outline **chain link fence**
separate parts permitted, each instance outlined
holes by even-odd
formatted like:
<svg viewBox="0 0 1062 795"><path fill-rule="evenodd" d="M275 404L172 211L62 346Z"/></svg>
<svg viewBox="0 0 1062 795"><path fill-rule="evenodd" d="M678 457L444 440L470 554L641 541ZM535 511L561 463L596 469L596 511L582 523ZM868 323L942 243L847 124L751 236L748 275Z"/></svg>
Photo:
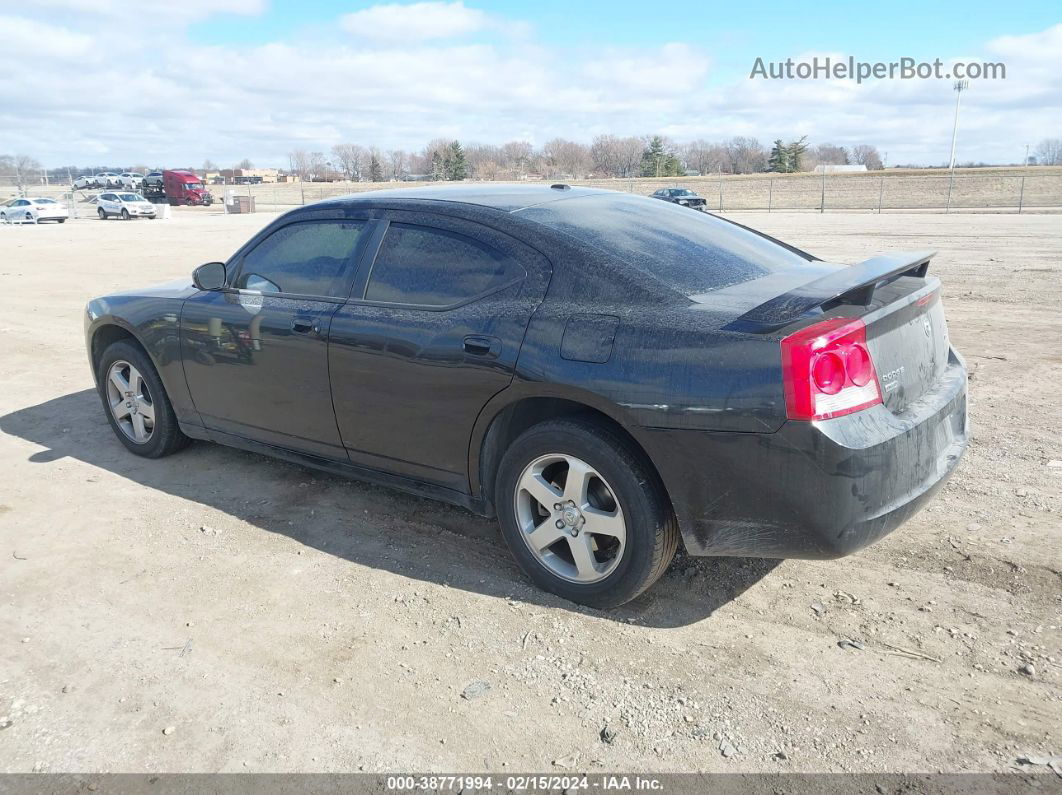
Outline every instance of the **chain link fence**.
<svg viewBox="0 0 1062 795"><path fill-rule="evenodd" d="M645 195L664 187L686 187L704 197L713 212L742 211L832 211L1025 212L1062 211L1062 170L1030 169L950 174L946 171L864 174L709 176L696 177L568 180L567 184L616 190ZM258 211L283 210L333 197L372 190L400 187L407 188L436 184L424 182L335 182L331 183L289 182L234 186L223 185L209 186L219 203L229 190L236 195L254 196ZM23 185L23 194L47 196L71 202L69 185ZM0 174L0 202L18 194L18 189ZM98 191L75 192L73 205L89 202Z"/></svg>

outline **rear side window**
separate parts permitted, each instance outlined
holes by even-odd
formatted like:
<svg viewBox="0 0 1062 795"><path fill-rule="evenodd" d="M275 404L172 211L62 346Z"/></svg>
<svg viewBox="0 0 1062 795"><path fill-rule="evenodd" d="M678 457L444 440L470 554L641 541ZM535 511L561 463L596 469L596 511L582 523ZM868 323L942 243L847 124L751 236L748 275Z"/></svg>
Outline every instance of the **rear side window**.
<svg viewBox="0 0 1062 795"><path fill-rule="evenodd" d="M283 227L272 233L244 257L235 287L266 293L285 293L334 297L345 297L348 269L364 228L364 221L314 221L294 223Z"/></svg>
<svg viewBox="0 0 1062 795"><path fill-rule="evenodd" d="M461 303L499 288L524 276L525 272L517 262L491 247L469 237L440 229L397 223L391 223L374 263L364 298L371 301L428 306L447 306Z"/></svg>
<svg viewBox="0 0 1062 795"><path fill-rule="evenodd" d="M723 220L668 202L654 202L635 196L596 195L556 201L518 211L519 215L570 235L616 259L642 270L685 295L694 295L753 280L771 273L805 265L813 258L754 232Z"/></svg>

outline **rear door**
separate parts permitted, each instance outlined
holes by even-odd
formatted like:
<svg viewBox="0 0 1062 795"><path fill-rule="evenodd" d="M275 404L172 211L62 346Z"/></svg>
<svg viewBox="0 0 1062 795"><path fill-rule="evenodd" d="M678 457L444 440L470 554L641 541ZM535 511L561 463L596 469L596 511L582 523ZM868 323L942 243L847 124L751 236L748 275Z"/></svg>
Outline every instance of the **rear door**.
<svg viewBox="0 0 1062 795"><path fill-rule="evenodd" d="M330 333L329 362L335 410L342 441L353 463L463 491L467 489L468 443L476 417L490 398L510 384L530 315L543 298L551 270L543 255L510 237L485 226L440 215L387 210L379 249L358 275L351 298L334 316Z"/></svg>
<svg viewBox="0 0 1062 795"><path fill-rule="evenodd" d="M329 327L334 313L349 293L355 264L368 237L369 222L363 219L299 220L277 228L230 264L230 286L223 290L196 293L185 301L181 319L182 354L188 387L206 428L269 444L345 461L330 395L327 351Z"/></svg>

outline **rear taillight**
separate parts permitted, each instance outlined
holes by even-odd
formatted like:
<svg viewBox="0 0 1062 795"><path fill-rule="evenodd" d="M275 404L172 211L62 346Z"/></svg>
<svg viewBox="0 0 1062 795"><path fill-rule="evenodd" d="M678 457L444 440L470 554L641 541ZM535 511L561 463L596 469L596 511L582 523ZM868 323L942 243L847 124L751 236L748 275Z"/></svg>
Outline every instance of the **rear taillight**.
<svg viewBox="0 0 1062 795"><path fill-rule="evenodd" d="M873 363L866 342L866 327L862 320L847 318L832 318L796 332L781 341L782 366L787 415L790 420L815 420L832 418L864 409L882 402Z"/></svg>

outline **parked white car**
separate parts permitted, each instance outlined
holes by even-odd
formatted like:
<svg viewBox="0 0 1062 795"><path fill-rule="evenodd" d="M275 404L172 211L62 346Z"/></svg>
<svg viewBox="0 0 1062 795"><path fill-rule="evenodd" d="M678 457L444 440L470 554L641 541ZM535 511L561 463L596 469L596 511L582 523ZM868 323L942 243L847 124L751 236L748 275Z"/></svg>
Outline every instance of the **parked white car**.
<svg viewBox="0 0 1062 795"><path fill-rule="evenodd" d="M97 199L97 212L100 219L104 220L111 216L120 217L124 220L143 217L150 218L156 218L156 207L138 193L126 192L106 192L99 195Z"/></svg>
<svg viewBox="0 0 1062 795"><path fill-rule="evenodd" d="M107 188L110 187L121 187L121 177L119 174L112 172L102 172L94 176L97 187Z"/></svg>
<svg viewBox="0 0 1062 795"><path fill-rule="evenodd" d="M124 172L119 175L120 182L120 186L135 191L139 191L143 189L144 181L144 175L134 172Z"/></svg>
<svg viewBox="0 0 1062 795"><path fill-rule="evenodd" d="M28 197L11 199L0 205L0 223L37 223L43 221L53 220L63 224L68 217L69 213L67 208L53 199L41 197L37 198Z"/></svg>
<svg viewBox="0 0 1062 795"><path fill-rule="evenodd" d="M81 190L95 187L99 187L96 175L85 175L77 178L73 181L72 186L75 190Z"/></svg>

